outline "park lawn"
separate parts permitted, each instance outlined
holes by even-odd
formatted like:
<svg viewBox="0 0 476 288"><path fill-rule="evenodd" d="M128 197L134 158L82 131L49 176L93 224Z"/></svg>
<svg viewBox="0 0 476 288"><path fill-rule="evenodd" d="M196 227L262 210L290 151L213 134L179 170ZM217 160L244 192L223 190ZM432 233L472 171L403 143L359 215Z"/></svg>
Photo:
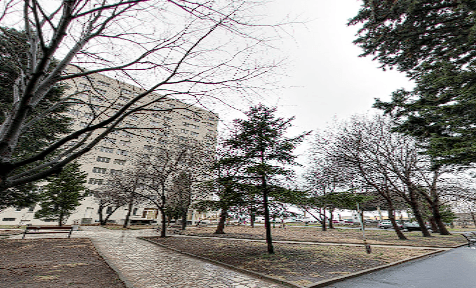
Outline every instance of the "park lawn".
<svg viewBox="0 0 476 288"><path fill-rule="evenodd" d="M41 287L56 288L73 287L81 288L85 287L94 288L125 288L125 285L97 252L89 239L81 238L69 239L54 239L8 239L0 240L0 271L1 287L17 288L30 287Z"/></svg>
<svg viewBox="0 0 476 288"><path fill-rule="evenodd" d="M304 241L330 243L339 243L362 244L362 231L358 229L333 229L326 231L322 231L318 228L314 227L288 227L286 229L280 228L272 228L273 240ZM384 230L365 230L367 242L371 244L394 245L398 245L424 247L439 247L443 248L454 247L467 243L463 236L457 234L451 235L440 235L435 233L430 237L422 237L421 232L403 232L409 240L399 240L394 231ZM260 239L265 239L265 230L263 226L259 226L252 228L249 226L228 226L224 228L226 234L219 235L213 234L215 227L206 227L190 228L180 233L186 235L233 238Z"/></svg>
<svg viewBox="0 0 476 288"><path fill-rule="evenodd" d="M275 254L268 254L266 243L262 242L233 240L227 239L218 239L179 237L169 237L165 238L155 237L146 237L151 241L160 245L205 258L291 282L296 285L303 286L375 267L422 255L436 250L424 249L410 249L386 247L372 247L372 253L367 255L364 246L291 244L274 243Z"/></svg>

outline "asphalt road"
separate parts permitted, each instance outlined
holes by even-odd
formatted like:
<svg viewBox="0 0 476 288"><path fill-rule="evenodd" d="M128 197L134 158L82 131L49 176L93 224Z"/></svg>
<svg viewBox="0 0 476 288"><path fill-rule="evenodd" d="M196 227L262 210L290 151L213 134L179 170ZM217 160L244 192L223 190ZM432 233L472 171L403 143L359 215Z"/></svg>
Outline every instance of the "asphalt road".
<svg viewBox="0 0 476 288"><path fill-rule="evenodd" d="M476 287L476 248L464 246L438 254L392 267L334 284L325 287L330 288L388 288L403 287L408 288L412 287L423 288L463 288Z"/></svg>

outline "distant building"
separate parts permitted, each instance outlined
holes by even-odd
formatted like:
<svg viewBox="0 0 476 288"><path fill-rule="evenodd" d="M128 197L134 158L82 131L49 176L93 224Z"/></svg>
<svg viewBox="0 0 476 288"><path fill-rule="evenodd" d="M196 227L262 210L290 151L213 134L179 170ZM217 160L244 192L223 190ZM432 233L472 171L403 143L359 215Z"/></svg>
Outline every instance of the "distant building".
<svg viewBox="0 0 476 288"><path fill-rule="evenodd" d="M123 130L116 130L96 145L93 150L78 160L82 165L82 170L88 173L88 185L91 190L106 183L107 175L111 173L121 173L129 164L130 156L134 153L140 153L150 151L159 147L167 147L167 137L177 137L183 140L202 141L213 154L215 150L218 116L213 112L172 99L167 98L151 106L156 109L169 108L175 108L169 112L157 111L141 111L130 115L120 124L120 128L132 128ZM66 93L77 99L82 104L76 104L68 109L68 113L74 118L73 123L75 129L89 125L118 110L133 97L137 96L145 90L100 74L95 74L85 78L72 80L67 82L69 88ZM21 208L10 207L0 212L0 225L37 224L51 224L33 217L35 211L39 209L39 204L35 207ZM90 224L98 222L98 206L94 197L90 196L83 200L81 206L76 209L75 213L68 218L67 224ZM144 206L133 208L131 223L153 223L157 217L157 210L151 206ZM110 217L110 221L119 224L123 223L127 211L125 207L119 209ZM135 106L146 103L160 95L152 93ZM199 215L192 211L189 216L189 220L194 221L199 218L204 218L206 215ZM69 145L74 145L78 141L70 141ZM101 129L93 132L97 134L104 130Z"/></svg>

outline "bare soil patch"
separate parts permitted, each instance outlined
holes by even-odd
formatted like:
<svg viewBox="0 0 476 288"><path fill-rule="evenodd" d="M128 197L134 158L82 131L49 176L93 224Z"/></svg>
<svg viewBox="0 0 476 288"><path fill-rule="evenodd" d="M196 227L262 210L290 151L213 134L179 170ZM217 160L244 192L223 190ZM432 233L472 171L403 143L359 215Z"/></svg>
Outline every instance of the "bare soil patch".
<svg viewBox="0 0 476 288"><path fill-rule="evenodd" d="M0 286L12 288L42 287L55 288L73 287L78 288L126 288L124 284L97 252L89 239L76 238L74 239L34 239L16 240L10 239L0 240L0 276L1 282Z"/></svg>
<svg viewBox="0 0 476 288"><path fill-rule="evenodd" d="M147 237L152 241L178 250L224 263L259 273L289 281L297 285L304 286L320 281L337 277L424 254L431 250L372 247L372 254L367 254L364 247L348 246L338 246L299 244L288 244L274 243L275 254L269 255L266 249L266 243L234 240L176 237L161 238L157 237Z"/></svg>
<svg viewBox="0 0 476 288"><path fill-rule="evenodd" d="M334 229L326 231L322 231L316 227L287 227L286 229L280 228L272 228L273 240L281 240L296 241L313 242L336 243L362 244L362 231L355 229ZM408 240L399 240L394 231L382 230L366 230L365 232L368 244L398 245L422 247L439 247L443 248L454 247L466 243L466 240L460 235L446 235L432 234L432 237L422 237L421 232L404 232ZM180 234L187 235L214 237L255 239L265 239L265 230L263 226L252 228L248 226L228 226L224 229L226 234L213 234L216 229L215 227L207 227L189 228L185 231L181 231Z"/></svg>

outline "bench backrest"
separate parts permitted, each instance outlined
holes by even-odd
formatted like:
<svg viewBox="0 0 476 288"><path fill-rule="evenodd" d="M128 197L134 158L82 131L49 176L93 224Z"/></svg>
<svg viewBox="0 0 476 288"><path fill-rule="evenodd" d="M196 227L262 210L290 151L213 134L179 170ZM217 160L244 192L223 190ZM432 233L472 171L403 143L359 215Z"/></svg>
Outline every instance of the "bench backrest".
<svg viewBox="0 0 476 288"><path fill-rule="evenodd" d="M27 226L26 229L29 230L67 230L72 229L72 226Z"/></svg>

